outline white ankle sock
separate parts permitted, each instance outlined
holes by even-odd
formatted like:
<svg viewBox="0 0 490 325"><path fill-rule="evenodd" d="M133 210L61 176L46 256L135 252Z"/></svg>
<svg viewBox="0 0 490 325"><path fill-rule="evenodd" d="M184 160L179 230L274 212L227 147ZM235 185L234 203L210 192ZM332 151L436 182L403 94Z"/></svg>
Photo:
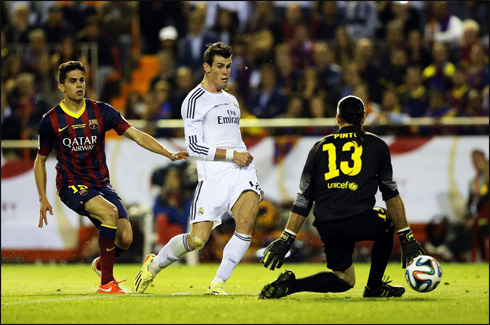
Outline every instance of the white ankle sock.
<svg viewBox="0 0 490 325"><path fill-rule="evenodd" d="M250 245L251 239L251 235L240 234L235 231L233 235L224 248L222 261L217 271L217 275L213 281L218 281L223 283L230 278L233 270L240 261L244 255Z"/></svg>
<svg viewBox="0 0 490 325"><path fill-rule="evenodd" d="M192 250L188 246L187 239L189 234L187 233L175 236L162 248L156 257L153 261L149 266L149 270L154 276L158 273L164 268L170 265Z"/></svg>

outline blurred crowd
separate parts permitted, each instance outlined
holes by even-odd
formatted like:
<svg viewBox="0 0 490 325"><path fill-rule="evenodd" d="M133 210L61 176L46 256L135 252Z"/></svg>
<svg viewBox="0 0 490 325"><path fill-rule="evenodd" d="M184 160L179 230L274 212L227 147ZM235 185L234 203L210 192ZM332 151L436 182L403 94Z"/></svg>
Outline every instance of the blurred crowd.
<svg viewBox="0 0 490 325"><path fill-rule="evenodd" d="M352 93L365 101L369 121L397 123L411 117L488 116L489 86L489 1L184 1L1 1L1 68L2 139L35 139L40 117L63 98L57 88L57 68L63 61L78 60L87 65L87 98L106 101L118 96L121 83L128 83L141 55L148 54L158 57L158 72L150 83L149 93L130 92L125 107L118 107L128 119L144 119L148 121L163 119L179 119L182 100L202 78L202 61L206 43L221 41L232 45L234 53L229 89L238 98L244 118L318 118L335 116L337 100ZM173 135L169 130L155 130L155 136ZM309 127L302 133L313 134L320 131Z"/></svg>

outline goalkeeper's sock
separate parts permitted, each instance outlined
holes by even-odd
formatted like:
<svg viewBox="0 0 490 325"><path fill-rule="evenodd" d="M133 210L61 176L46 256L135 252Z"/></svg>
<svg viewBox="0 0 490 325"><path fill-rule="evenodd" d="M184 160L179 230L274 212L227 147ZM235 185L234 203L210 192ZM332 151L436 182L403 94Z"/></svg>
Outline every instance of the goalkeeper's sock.
<svg viewBox="0 0 490 325"><path fill-rule="evenodd" d="M188 245L188 239L189 233L184 234L180 234L173 237L160 251L152 263L149 264L149 270L154 276L161 271L161 269L165 268L173 263L182 257L182 256L191 251Z"/></svg>
<svg viewBox="0 0 490 325"><path fill-rule="evenodd" d="M297 279L291 283L290 288L289 294L305 291L325 293L330 292L344 292L352 288L348 283L341 279L331 272L322 272L306 277Z"/></svg>
<svg viewBox="0 0 490 325"><path fill-rule="evenodd" d="M99 233L98 242L100 253L101 284L101 286L113 280L113 271L115 256L115 245L114 241L116 236L117 227L107 226L102 224L99 228Z"/></svg>
<svg viewBox="0 0 490 325"><path fill-rule="evenodd" d="M223 252L223 257L220 265L217 271L216 277L221 279L224 281L228 280L231 276L233 270L243 257L247 250L250 245L252 236L248 235L240 234L235 231L233 235L226 245Z"/></svg>
<svg viewBox="0 0 490 325"><path fill-rule="evenodd" d="M377 239L374 242L371 252L371 264L370 271L368 279L367 286L373 290L375 290L382 285L382 278L386 269L388 262L392 252L393 246L393 240L394 228L392 227L386 234L383 238Z"/></svg>

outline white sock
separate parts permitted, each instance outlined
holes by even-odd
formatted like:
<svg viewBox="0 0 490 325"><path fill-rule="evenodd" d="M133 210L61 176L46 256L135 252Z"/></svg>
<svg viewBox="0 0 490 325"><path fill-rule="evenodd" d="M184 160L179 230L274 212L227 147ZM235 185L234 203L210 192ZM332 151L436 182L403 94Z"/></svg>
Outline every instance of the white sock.
<svg viewBox="0 0 490 325"><path fill-rule="evenodd" d="M217 271L217 275L213 281L217 281L223 283L230 278L233 270L243 257L247 250L250 245L252 236L248 235L240 234L235 231L233 235L226 245L223 252L223 258L221 263Z"/></svg>
<svg viewBox="0 0 490 325"><path fill-rule="evenodd" d="M182 257L182 256L191 251L188 245L187 239L189 235L188 233L175 236L162 248L154 260L149 265L149 270L154 276L158 273L164 268L170 265Z"/></svg>

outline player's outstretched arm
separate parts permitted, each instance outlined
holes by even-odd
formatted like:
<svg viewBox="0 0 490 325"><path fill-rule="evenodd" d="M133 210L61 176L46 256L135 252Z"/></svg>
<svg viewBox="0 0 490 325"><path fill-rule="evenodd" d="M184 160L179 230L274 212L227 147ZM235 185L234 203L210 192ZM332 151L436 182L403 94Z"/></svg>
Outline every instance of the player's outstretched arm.
<svg viewBox="0 0 490 325"><path fill-rule="evenodd" d="M400 240L401 248L401 256L402 268L405 268L409 261L419 255L425 255L425 251L419 242L415 238L409 226L406 216L403 201L399 195L398 195L386 201L388 213L390 217L393 222Z"/></svg>
<svg viewBox="0 0 490 325"><path fill-rule="evenodd" d="M287 253L290 249L295 240L296 236L305 220L305 217L293 212L291 212L285 229L279 238L269 244L264 253L262 260L261 260L265 267L273 270L281 267L284 261L285 257Z"/></svg>
<svg viewBox="0 0 490 325"><path fill-rule="evenodd" d="M162 155L168 158L173 161L183 159L188 160L189 155L188 155L187 151L183 151L173 152L170 151L154 138L148 134L133 127L130 127L125 131L123 135L129 139L133 140L139 145L144 148L148 150Z"/></svg>
<svg viewBox="0 0 490 325"><path fill-rule="evenodd" d="M48 224L47 219L46 211L49 211L51 215L53 215L53 211L51 206L47 198L46 193L47 173L45 163L48 157L43 155L37 154L34 164L34 172L36 184L39 196L40 206L40 215L38 228L43 228L43 221L46 225Z"/></svg>

